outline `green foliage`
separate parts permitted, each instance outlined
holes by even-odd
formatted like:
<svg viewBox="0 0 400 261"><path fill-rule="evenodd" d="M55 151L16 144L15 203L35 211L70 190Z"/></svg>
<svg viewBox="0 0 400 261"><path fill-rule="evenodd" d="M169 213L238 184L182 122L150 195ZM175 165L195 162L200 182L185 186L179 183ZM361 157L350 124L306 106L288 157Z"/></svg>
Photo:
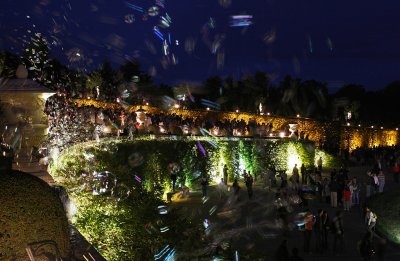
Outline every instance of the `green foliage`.
<svg viewBox="0 0 400 261"><path fill-rule="evenodd" d="M400 244L400 190L393 190L376 196L368 203L373 212L377 214L378 218L377 223L377 229L390 240L395 243Z"/></svg>
<svg viewBox="0 0 400 261"><path fill-rule="evenodd" d="M27 258L25 248L27 244L47 240L52 240L56 242L63 256L68 258L70 249L70 239L68 222L64 210L63 206L55 190L43 181L31 175L24 173L15 171L9 175L0 175L0 260L14 260L14 258Z"/></svg>
<svg viewBox="0 0 400 261"><path fill-rule="evenodd" d="M316 166L318 161L319 157L322 157L323 165L324 168L332 169L334 168L338 169L341 167L342 163L339 157L326 152L322 150L316 149L315 155L315 159L314 166Z"/></svg>

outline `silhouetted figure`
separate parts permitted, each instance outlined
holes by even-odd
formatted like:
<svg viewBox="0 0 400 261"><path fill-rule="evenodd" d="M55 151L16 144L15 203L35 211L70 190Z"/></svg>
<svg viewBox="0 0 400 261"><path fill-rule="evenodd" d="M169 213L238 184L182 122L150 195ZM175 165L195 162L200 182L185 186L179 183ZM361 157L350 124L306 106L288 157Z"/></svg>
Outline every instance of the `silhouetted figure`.
<svg viewBox="0 0 400 261"><path fill-rule="evenodd" d="M292 251L292 255L289 260L292 261L303 261L305 260L298 255L299 250L297 248L293 248Z"/></svg>
<svg viewBox="0 0 400 261"><path fill-rule="evenodd" d="M287 240L283 240L282 242L275 253L275 260L280 261L288 261L289 259L289 253L287 247Z"/></svg>
<svg viewBox="0 0 400 261"><path fill-rule="evenodd" d="M206 175L204 175L201 180L201 184L202 188L203 197L206 197L207 195L207 188L209 183L208 179Z"/></svg>
<svg viewBox="0 0 400 261"><path fill-rule="evenodd" d="M333 231L332 231L334 235L333 252L335 254L338 252L343 252L344 250L345 245L344 240L344 236L343 219L343 215L341 211L339 209L336 213L336 215L333 219L332 221L333 223L333 228L332 226Z"/></svg>
<svg viewBox="0 0 400 261"><path fill-rule="evenodd" d="M223 170L223 181L225 185L227 185L228 179L228 169L226 164L225 163Z"/></svg>
<svg viewBox="0 0 400 261"><path fill-rule="evenodd" d="M253 178L250 173L250 171L247 175L245 182L247 189L249 199L252 199L253 193L253 187L252 189L253 183Z"/></svg>

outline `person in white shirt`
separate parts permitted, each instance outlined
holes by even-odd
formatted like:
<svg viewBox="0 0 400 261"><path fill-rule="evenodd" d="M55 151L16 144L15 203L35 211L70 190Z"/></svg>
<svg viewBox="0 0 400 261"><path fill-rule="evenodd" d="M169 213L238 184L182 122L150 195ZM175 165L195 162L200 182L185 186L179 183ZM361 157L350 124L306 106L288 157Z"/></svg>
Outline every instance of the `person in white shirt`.
<svg viewBox="0 0 400 261"><path fill-rule="evenodd" d="M374 230L377 220L377 215L373 212L367 206L366 210L367 212L365 218L365 222L367 226L368 230L368 231L372 232L372 230Z"/></svg>

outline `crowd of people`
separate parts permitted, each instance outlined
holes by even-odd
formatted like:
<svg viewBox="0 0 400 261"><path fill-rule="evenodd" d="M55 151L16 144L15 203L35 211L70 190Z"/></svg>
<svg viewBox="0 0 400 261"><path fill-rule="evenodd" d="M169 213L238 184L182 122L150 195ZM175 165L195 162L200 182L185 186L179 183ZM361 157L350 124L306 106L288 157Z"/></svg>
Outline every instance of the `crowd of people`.
<svg viewBox="0 0 400 261"><path fill-rule="evenodd" d="M348 224L344 224L345 216L351 212L362 213L365 230L365 235L358 241L358 251L365 260L371 260L371 256L374 254L381 258L385 255L386 240L375 233L375 226L379 219L376 213L370 208L368 204L371 197L384 192L386 180L389 174L398 175L396 168L400 159L399 148L394 147L385 149L372 149L366 153L373 155L374 160L369 171L362 177L350 176L349 170L343 167L338 170L323 169L322 157L317 162L317 166L312 169L308 169L303 165L299 167L295 165L290 174L283 171L277 171L272 167L264 174L259 184L262 188L275 193L275 202L277 209L277 216L281 221L285 229L289 232L293 216L288 207L295 205L304 210L297 215L294 222L304 235L303 251L307 254L312 251L320 254L329 253L336 255L341 255L346 252L345 231ZM249 201L254 198L253 183L253 175L249 172L244 171L240 178L235 178L231 186L232 197L240 202L240 180L242 180L247 191ZM290 255L286 245L286 238L276 251L276 260L302 260L299 256L297 247L292 249L292 255ZM223 176L220 189L226 189L226 185L230 185L225 181L230 167L225 165L223 169ZM311 206L316 206L315 202L320 208L312 210ZM330 216L331 211L334 210L334 215ZM384 157L390 161L383 161ZM311 242L315 240L315 247ZM309 204L312 199L313 204Z"/></svg>
<svg viewBox="0 0 400 261"><path fill-rule="evenodd" d="M282 135L289 136L290 132L288 127L277 132L273 130L272 124L261 124L251 121L247 123L243 120L222 120L210 118L185 118L179 115L162 112L152 114L139 110L134 113L129 113L122 108L114 110L105 108L99 108L92 106L84 106L80 107L75 103L73 99L63 94L59 93L48 98L45 108L45 112L48 117L49 124L49 132L48 134L50 145L54 147L62 148L74 143L91 140L97 140L102 137L113 136L124 136L132 138L134 135L143 133L154 134L193 135L205 135L205 132L211 135L218 136L273 137ZM308 139L307 134L295 132L291 137Z"/></svg>

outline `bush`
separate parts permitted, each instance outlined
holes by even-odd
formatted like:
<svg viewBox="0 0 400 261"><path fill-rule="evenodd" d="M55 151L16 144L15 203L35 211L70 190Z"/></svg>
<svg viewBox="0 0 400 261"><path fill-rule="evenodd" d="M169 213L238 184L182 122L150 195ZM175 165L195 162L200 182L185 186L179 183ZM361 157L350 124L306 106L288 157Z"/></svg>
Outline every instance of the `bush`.
<svg viewBox="0 0 400 261"><path fill-rule="evenodd" d="M400 244L400 190L393 190L380 195L374 197L369 204L373 212L377 214L378 218L377 223L377 229L382 233L390 240L395 243Z"/></svg>
<svg viewBox="0 0 400 261"><path fill-rule="evenodd" d="M52 240L56 242L63 256L68 257L70 250L70 241L68 221L62 204L56 192L46 183L40 179L25 173L15 171L10 174L0 176L0 259L23 257L27 257L25 249L28 243L32 243L47 240Z"/></svg>

